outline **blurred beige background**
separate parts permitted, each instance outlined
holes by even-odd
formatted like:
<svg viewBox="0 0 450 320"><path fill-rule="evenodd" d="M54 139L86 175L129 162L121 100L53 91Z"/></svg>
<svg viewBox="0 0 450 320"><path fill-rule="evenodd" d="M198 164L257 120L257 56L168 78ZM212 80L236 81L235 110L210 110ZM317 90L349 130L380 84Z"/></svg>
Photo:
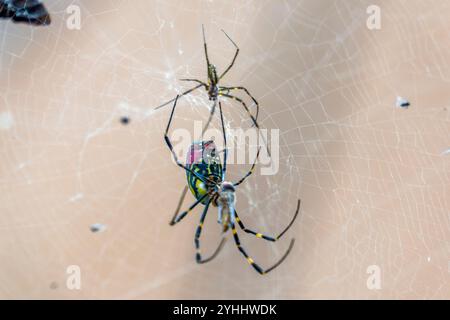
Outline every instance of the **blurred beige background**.
<svg viewBox="0 0 450 320"><path fill-rule="evenodd" d="M124 0L44 1L52 16L52 26L39 29L0 20L0 298L21 298L164 298L217 299L282 298L373 299L450 298L450 155L444 154L450 147L450 21L450 1L334 1L330 0L278 1L176 1ZM278 269L262 278L251 269L230 240L218 259L206 265L195 264L193 237L200 213L196 212L174 228L168 225L186 177L171 161L162 136L171 109L151 110L190 85L176 80L187 75L206 80L200 24L205 24L211 58L222 71L235 52L219 29L224 28L242 49L235 66L224 80L224 84L246 86L261 103L261 126L280 130L280 170L275 176L263 176L258 172L238 189L238 209L247 226L274 235L288 223L298 198L302 199L301 215L284 240L274 244L241 235L247 249L262 266L269 266L286 250L291 236L297 240L291 256ZM173 127L191 129L194 120L205 120L209 109L204 91L181 101ZM204 252L212 251L220 236L214 208L208 217L202 242ZM227 103L226 116L229 127L249 126L238 106ZM381 30L368 30L366 8L373 3L381 6ZM81 6L81 30L68 30L66 8L72 4ZM73 264L81 268L81 290L68 290L66 269ZM381 289L368 289L368 268L374 264L381 269ZM230 166L230 180L245 173L247 165ZM409 110L395 107L396 96L406 97L411 103ZM107 229L100 233L91 233L89 226L101 222ZM119 123L122 116L130 116L129 126Z"/></svg>

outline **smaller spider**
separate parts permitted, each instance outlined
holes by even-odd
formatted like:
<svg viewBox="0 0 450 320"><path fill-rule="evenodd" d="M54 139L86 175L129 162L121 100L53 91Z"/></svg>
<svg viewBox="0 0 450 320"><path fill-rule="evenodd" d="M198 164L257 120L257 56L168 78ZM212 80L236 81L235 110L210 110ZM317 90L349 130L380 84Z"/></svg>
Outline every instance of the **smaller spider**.
<svg viewBox="0 0 450 320"><path fill-rule="evenodd" d="M221 30L234 46L237 49L229 66L218 76L216 66L210 62L208 54L204 28L202 24L203 39L204 49L206 60L208 82L206 83L197 79L179 79L182 81L189 81L199 83L194 87L189 89L177 96L178 97L184 96L202 87L206 90L209 98L213 103L210 113L209 119L204 127L203 132L205 132L215 112L218 99L220 97L236 100L242 105L249 116L254 126L259 129L259 126L257 122L259 111L259 105L257 101L244 86L219 86L220 81L228 72L233 67L239 52L239 48L227 33L223 30ZM249 109L245 102L240 98L229 93L236 91L242 91L249 96L256 106L256 115L254 116L250 113ZM174 98L155 108L155 110L163 107L173 102L177 98Z"/></svg>
<svg viewBox="0 0 450 320"><path fill-rule="evenodd" d="M259 149L255 160L247 174L237 182L233 183L226 180L227 154L226 135L221 104L219 101L220 120L221 120L224 143L224 159L222 164L215 145L213 141L208 141L194 142L191 146L187 155L187 161L185 166L178 159L168 135L178 99L178 95L175 100L165 133L165 140L177 164L186 171L188 188L189 187L196 200L187 210L179 214L180 209L187 191L187 187L184 188L175 213L169 225L174 225L181 221L190 212L199 204L205 205L195 235L196 259L197 263L204 263L213 259L220 251L223 246L226 232L231 229L235 243L238 249L243 255L251 266L261 275L266 274L274 269L282 263L290 252L294 244L294 239L291 240L289 247L279 261L272 266L266 269L261 268L247 253L241 244L235 224L237 223L242 230L259 238L269 241L274 242L280 239L293 224L298 214L300 207L300 198L298 201L296 211L291 221L285 229L276 237L267 236L261 233L246 228L236 212L236 187L240 185L247 177L251 175L255 167L259 154ZM203 259L200 250L200 238L204 223L210 204L218 208L218 222L222 227L222 239L218 247L210 257Z"/></svg>

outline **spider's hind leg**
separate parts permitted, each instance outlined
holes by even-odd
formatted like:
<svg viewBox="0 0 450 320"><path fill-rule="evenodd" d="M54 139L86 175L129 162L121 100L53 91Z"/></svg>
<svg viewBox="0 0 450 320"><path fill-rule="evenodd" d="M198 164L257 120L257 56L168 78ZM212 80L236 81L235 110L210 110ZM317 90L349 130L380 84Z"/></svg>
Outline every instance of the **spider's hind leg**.
<svg viewBox="0 0 450 320"><path fill-rule="evenodd" d="M197 252L196 253L196 262L200 264L206 263L210 261L216 257L223 247L224 244L226 240L227 239L223 237L219 245L210 257L203 259L200 250L200 238L204 223L211 201L207 201L209 202L206 204L201 217L200 220L199 224L196 231L195 238L194 240Z"/></svg>
<svg viewBox="0 0 450 320"><path fill-rule="evenodd" d="M261 233L253 231L253 230L246 228L236 212L235 211L236 217L236 221L244 232L251 234L257 237L257 238L261 238L265 240L274 242L280 239L290 228L293 224L297 217L299 212L301 202L299 198L297 205L297 208L293 218L287 226L277 237L267 236Z"/></svg>
<svg viewBox="0 0 450 320"><path fill-rule="evenodd" d="M288 248L284 255L272 266L266 269L261 268L247 253L246 251L241 244L240 241L234 222L232 225L232 231L235 242L236 245L238 249L246 259L249 264L260 274L263 275L268 273L273 270L277 267L284 261L291 251L293 247L295 241L296 240L292 239Z"/></svg>

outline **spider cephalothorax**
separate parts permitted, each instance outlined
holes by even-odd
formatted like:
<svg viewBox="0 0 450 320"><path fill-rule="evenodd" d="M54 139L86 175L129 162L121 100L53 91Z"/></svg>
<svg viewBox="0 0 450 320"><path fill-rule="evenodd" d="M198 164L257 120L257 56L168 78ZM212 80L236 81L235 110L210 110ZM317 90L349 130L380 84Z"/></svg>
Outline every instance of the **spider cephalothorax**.
<svg viewBox="0 0 450 320"><path fill-rule="evenodd" d="M260 274L266 274L281 264L290 252L294 243L294 239L291 240L289 247L280 260L271 267L263 270L247 253L241 244L236 227L236 222L244 232L269 241L274 242L281 238L292 225L298 214L300 206L300 200L298 200L296 211L293 218L286 228L276 237L270 237L246 228L236 212L236 187L246 180L246 178L252 174L259 156L259 149L255 160L250 169L245 176L235 183L226 181L227 155L226 133L223 118L221 102L218 102L224 142L224 158L222 163L213 141L202 141L192 143L187 155L187 161L185 165L180 162L174 150L168 134L178 100L178 96L176 96L165 134L165 140L178 166L182 168L186 171L187 181L188 186L185 187L170 225L175 225L180 221L199 204L203 204L204 208L195 235L194 241L197 251L195 260L199 263L204 263L213 259L220 251L226 239L223 238L216 250L210 257L203 259L200 250L200 238L206 216L210 205L218 207L218 221L222 227L222 234L225 235L228 230L231 229L236 246L246 259L251 266ZM189 187L196 200L188 209L179 214L180 209L187 191Z"/></svg>
<svg viewBox="0 0 450 320"><path fill-rule="evenodd" d="M225 232L236 222L235 215L235 207L236 201L235 188L231 182L222 182L219 188L217 199L218 213L218 223L223 226L223 232Z"/></svg>
<svg viewBox="0 0 450 320"><path fill-rule="evenodd" d="M219 79L217 75L216 67L212 64L208 64L208 83L207 88L209 99L210 100L215 101L217 98L219 93L219 89L218 84Z"/></svg>

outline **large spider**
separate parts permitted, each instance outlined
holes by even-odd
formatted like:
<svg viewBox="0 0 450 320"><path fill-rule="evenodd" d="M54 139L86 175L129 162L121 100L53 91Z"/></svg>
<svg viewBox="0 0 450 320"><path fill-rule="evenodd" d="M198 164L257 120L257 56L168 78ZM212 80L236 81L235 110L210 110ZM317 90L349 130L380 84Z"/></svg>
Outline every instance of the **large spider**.
<svg viewBox="0 0 450 320"><path fill-rule="evenodd" d="M257 101L245 87L239 86L233 87L223 86L219 86L220 81L234 65L239 52L239 48L233 40L228 35L224 30L221 30L234 46L237 49L230 64L220 76L217 73L215 65L210 62L208 54L204 28L202 24L203 41L207 67L208 84L198 79L179 79L183 81L195 82L199 84L178 95L179 98L194 91L201 87L204 87L208 94L209 100L213 101L213 105L211 109L209 118L203 130L204 133L208 127L216 109L217 101L220 96L238 101L242 105L252 121L254 126L259 129L259 126L257 122L259 111L259 105ZM250 97L256 106L256 113L255 117L251 114L247 105L242 99L229 93L236 90L242 91ZM155 110L163 107L173 102L177 98L174 98L155 108ZM268 152L270 154L269 149Z"/></svg>
<svg viewBox="0 0 450 320"><path fill-rule="evenodd" d="M205 206L198 225L195 236L195 245L197 250L196 257L197 263L204 263L213 259L220 251L225 241L224 237L227 231L231 228L234 239L236 245L239 250L258 273L262 275L271 271L281 264L290 252L294 244L294 239L291 240L289 247L280 260L272 266L266 269L261 268L247 253L241 244L236 228L235 224L238 223L240 228L245 232L266 240L274 242L280 239L292 225L298 214L300 206L300 199L298 200L297 207L293 218L286 228L276 237L267 236L246 228L236 212L236 197L235 192L237 186L244 182L246 178L252 174L259 156L259 148L255 160L247 174L237 182L233 183L226 180L227 154L227 144L221 102L218 102L224 142L224 156L223 165L221 164L219 155L213 141L207 141L193 142L187 155L187 161L185 165L180 162L174 150L168 135L171 123L179 96L177 96L174 101L173 107L165 133L165 140L177 164L186 171L188 186L197 200L185 211L179 214L180 209L187 191L187 187L185 187L180 199L174 215L169 224L174 225L179 222L200 203ZM206 215L211 204L218 208L218 223L222 225L223 237L218 247L210 257L203 259L200 250L200 237Z"/></svg>

